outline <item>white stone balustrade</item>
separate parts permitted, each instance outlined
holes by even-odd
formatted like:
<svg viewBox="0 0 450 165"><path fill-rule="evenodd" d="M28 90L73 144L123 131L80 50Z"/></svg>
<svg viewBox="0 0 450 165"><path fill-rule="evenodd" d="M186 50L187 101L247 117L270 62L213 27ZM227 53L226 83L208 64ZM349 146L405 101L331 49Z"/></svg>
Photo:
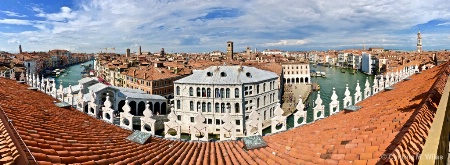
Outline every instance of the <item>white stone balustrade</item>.
<svg viewBox="0 0 450 165"><path fill-rule="evenodd" d="M133 128L133 120L132 120L134 115L133 115L130 113L131 109L130 104L129 106L128 96L125 101L125 104L122 109L125 111L123 112L121 112L120 115L120 126L130 130L134 129Z"/></svg>
<svg viewBox="0 0 450 165"><path fill-rule="evenodd" d="M153 113L150 109L149 101L147 101L145 107L146 105L146 107L143 113L143 115L145 116L140 118L141 122L141 131L151 133L149 134L155 135L155 131L156 125L155 127L156 120L151 117L153 117ZM105 105L106 107L106 103L105 101ZM110 97L106 98L109 99L109 98ZM109 100L108 101L111 103Z"/></svg>
<svg viewBox="0 0 450 165"><path fill-rule="evenodd" d="M333 89L331 99L331 101L329 105L329 108L330 116L335 114L339 112L340 111L338 97L336 93L334 86Z"/></svg>
<svg viewBox="0 0 450 165"><path fill-rule="evenodd" d="M314 121L324 118L324 105L322 105L322 101L323 102L320 96L320 91L318 91L317 98L315 101L316 106L313 108L314 114Z"/></svg>
<svg viewBox="0 0 450 165"><path fill-rule="evenodd" d="M348 84L346 84L346 89L344 93L344 97L343 101L344 105L343 103L344 108L349 106L352 105L352 97L350 96L350 92L348 88Z"/></svg>
<svg viewBox="0 0 450 165"><path fill-rule="evenodd" d="M249 118L247 124L246 136L261 135L262 135L262 122L259 113L255 111L253 111L249 114Z"/></svg>
<svg viewBox="0 0 450 165"><path fill-rule="evenodd" d="M236 140L236 128L235 121L230 114L228 110L225 115L224 115L222 119L224 123L221 125L220 132L220 141L229 140Z"/></svg>
<svg viewBox="0 0 450 165"><path fill-rule="evenodd" d="M373 95L377 94L379 92L378 81L376 77L374 77L374 80L372 88L373 90Z"/></svg>
<svg viewBox="0 0 450 165"><path fill-rule="evenodd" d="M297 111L298 112L294 113L294 127L296 127L306 124L307 116L307 111L303 109L305 109L305 104L304 106L303 101L300 94L299 99L299 101L296 107ZM302 119L302 120L300 123L299 120L301 117Z"/></svg>
<svg viewBox="0 0 450 165"><path fill-rule="evenodd" d="M275 115L271 120L271 129L272 133L276 133L278 132L285 131L287 129L286 122L286 116L283 116L284 111L282 110L281 105L280 103L277 103L277 106L275 110L274 111L274 115ZM279 127L279 129L276 128Z"/></svg>
<svg viewBox="0 0 450 165"><path fill-rule="evenodd" d="M208 141L208 128L206 124L204 123L206 119L201 112L201 109L194 118L194 123L190 125L192 126L190 128L191 140Z"/></svg>
<svg viewBox="0 0 450 165"><path fill-rule="evenodd" d="M366 99L371 96L371 91L370 84L368 78L368 76L366 79L364 93L364 99Z"/></svg>
<svg viewBox="0 0 450 165"><path fill-rule="evenodd" d="M361 101L362 99L362 95L361 88L359 84L359 80L357 80L357 84L355 90L354 98L355 102L355 104Z"/></svg>
<svg viewBox="0 0 450 165"><path fill-rule="evenodd" d="M114 123L114 110L112 108L112 102L111 104L109 93L107 93L106 99L104 105L104 107L102 107L102 112L103 120L106 121L110 123ZM143 129L141 129L142 131L146 132L148 132ZM80 104L79 100L78 99L78 104ZM146 112L144 110L144 116ZM142 119L144 118L141 118L141 122L142 124ZM82 105L81 106L82 108Z"/></svg>
<svg viewBox="0 0 450 165"><path fill-rule="evenodd" d="M175 111L173 107L172 106L171 111L168 115L169 122L164 122L165 136L167 138L180 138L181 134L181 129L180 125L181 125L177 119L177 114L176 116ZM175 134L170 134L173 133ZM174 131L176 132L173 132Z"/></svg>

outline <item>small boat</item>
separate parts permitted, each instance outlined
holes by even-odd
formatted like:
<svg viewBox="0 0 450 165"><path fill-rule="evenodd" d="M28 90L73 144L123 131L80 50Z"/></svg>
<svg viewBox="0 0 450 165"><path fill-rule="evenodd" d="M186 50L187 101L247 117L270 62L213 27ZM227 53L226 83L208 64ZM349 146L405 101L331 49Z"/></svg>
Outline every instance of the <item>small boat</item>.
<svg viewBox="0 0 450 165"><path fill-rule="evenodd" d="M345 73L345 69L341 69L341 73Z"/></svg>
<svg viewBox="0 0 450 165"><path fill-rule="evenodd" d="M317 86L316 90L319 91L320 89L320 85L318 83Z"/></svg>
<svg viewBox="0 0 450 165"><path fill-rule="evenodd" d="M312 65L314 66L312 67L317 68L317 65L315 64Z"/></svg>
<svg viewBox="0 0 450 165"><path fill-rule="evenodd" d="M58 72L60 71L56 72L56 77L59 77L60 76L60 72Z"/></svg>

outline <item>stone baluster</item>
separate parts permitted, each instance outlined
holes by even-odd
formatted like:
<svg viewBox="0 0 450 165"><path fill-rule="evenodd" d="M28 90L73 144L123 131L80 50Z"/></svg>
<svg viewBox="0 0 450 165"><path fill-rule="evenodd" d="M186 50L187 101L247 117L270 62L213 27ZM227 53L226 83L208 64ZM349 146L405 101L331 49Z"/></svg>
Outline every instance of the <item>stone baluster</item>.
<svg viewBox="0 0 450 165"><path fill-rule="evenodd" d="M357 80L357 85L356 87L354 96L355 104L361 101L362 99L362 95L361 88L359 84L359 80Z"/></svg>
<svg viewBox="0 0 450 165"><path fill-rule="evenodd" d="M106 99L104 105L104 107L102 107L102 112L103 120L113 124L114 122L114 111L112 108L112 102L111 104L109 93L107 93ZM144 122L147 121L151 121L147 118L150 118L151 120L152 113L150 110L150 116L148 116L148 112L146 112L149 106L150 105L146 104L146 108L144 111L144 116L146 117L141 118L141 122L142 128L141 126L141 131L146 132L150 132L143 128L146 123ZM154 122L152 126L150 126L151 129L150 134L151 132L154 136ZM143 119L147 119L145 120L143 122Z"/></svg>
<svg viewBox="0 0 450 165"><path fill-rule="evenodd" d="M346 84L346 89L344 93L344 97L345 96L343 100L344 105L343 103L344 108L345 107L349 107L348 106L352 105L352 97L350 96L350 92L348 88L348 84Z"/></svg>
<svg viewBox="0 0 450 165"><path fill-rule="evenodd" d="M19 79L19 81L26 81L26 78L24 72L21 72Z"/></svg>
<svg viewBox="0 0 450 165"><path fill-rule="evenodd" d="M59 90L58 91L59 95L57 95L57 99L62 100L60 101L64 101L64 92L62 84L62 80L60 80Z"/></svg>
<svg viewBox="0 0 450 165"><path fill-rule="evenodd" d="M129 103L128 96L125 101L125 104L122 109L125 111L123 112L121 112L120 115L120 126L130 130L134 129L133 128L133 123L132 119L134 115L131 114L131 106L130 108Z"/></svg>
<svg viewBox="0 0 450 165"><path fill-rule="evenodd" d="M390 87L391 86L390 81L390 77L388 72L386 75L385 88Z"/></svg>
<svg viewBox="0 0 450 165"><path fill-rule="evenodd" d="M372 86L373 91L373 95L377 94L379 91L378 81L376 77L374 77L373 88Z"/></svg>
<svg viewBox="0 0 450 165"><path fill-rule="evenodd" d="M303 109L305 109L305 105L304 105L302 100L301 95L299 97L299 101L296 107L297 111L298 112L294 113L294 127L298 127L298 126L306 124L307 116L307 111ZM299 119L302 118L302 119L299 123Z"/></svg>
<svg viewBox="0 0 450 165"><path fill-rule="evenodd" d="M313 108L314 114L314 121L324 118L324 105L322 105L322 100L320 96L320 91L318 91L317 98L315 101L316 106Z"/></svg>
<svg viewBox="0 0 450 165"><path fill-rule="evenodd" d="M177 116L173 107L171 107L171 111L168 115L168 122L164 122L165 138L180 138L181 134L180 132L181 130L180 125L181 125L178 121ZM169 131L175 131L175 133L173 134L169 133Z"/></svg>
<svg viewBox="0 0 450 165"><path fill-rule="evenodd" d="M236 140L236 124L234 123L235 121L230 114L230 113L231 112L227 111L223 118L222 118L224 123L221 125L220 132L220 139L221 141L228 140Z"/></svg>
<svg viewBox="0 0 450 165"><path fill-rule="evenodd" d="M16 81L16 79L14 69L11 69L10 72L10 79Z"/></svg>
<svg viewBox="0 0 450 165"><path fill-rule="evenodd" d="M254 110L249 114L249 120L248 118L247 122L248 120L247 125L245 132L246 132L246 136L261 135L262 135L262 122L259 113Z"/></svg>
<svg viewBox="0 0 450 165"><path fill-rule="evenodd" d="M379 85L378 83L379 87L379 91L383 91L385 87L384 80L384 78L382 74L381 77L379 81Z"/></svg>
<svg viewBox="0 0 450 165"><path fill-rule="evenodd" d="M275 110L274 111L274 115L275 115L271 120L271 129L272 133L276 133L278 132L285 131L286 129L286 116L283 116L284 111L282 110L281 105L280 103L277 103L277 106ZM276 128L279 127L279 129Z"/></svg>
<svg viewBox="0 0 450 165"><path fill-rule="evenodd" d="M371 96L371 91L370 84L368 78L368 76L366 79L364 93L364 99L366 99Z"/></svg>
<svg viewBox="0 0 450 165"><path fill-rule="evenodd" d="M334 86L333 88L331 99L331 101L329 105L329 108L330 116L339 112L340 111L338 97L336 93Z"/></svg>
<svg viewBox="0 0 450 165"><path fill-rule="evenodd" d="M155 131L156 125L155 127L156 120L151 117L153 117L153 113L150 109L149 101L147 101L146 104L146 108L143 113L144 115L144 117L141 117L141 131L151 133L149 134L155 135ZM109 102L109 109L111 110L110 113L112 114L113 112L111 108L111 103L109 100L109 93L105 102L105 107L107 106L107 102Z"/></svg>
<svg viewBox="0 0 450 165"><path fill-rule="evenodd" d="M208 141L208 128L206 124L204 123L206 119L205 118L202 113L201 110L199 110L194 118L194 122L193 125L192 123L190 128L191 140Z"/></svg>

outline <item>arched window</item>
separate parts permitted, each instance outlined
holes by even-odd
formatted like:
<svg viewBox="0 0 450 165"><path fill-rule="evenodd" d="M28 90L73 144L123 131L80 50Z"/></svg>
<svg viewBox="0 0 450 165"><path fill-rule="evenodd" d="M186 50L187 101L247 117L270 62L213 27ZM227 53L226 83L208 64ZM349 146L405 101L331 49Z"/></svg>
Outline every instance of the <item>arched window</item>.
<svg viewBox="0 0 450 165"><path fill-rule="evenodd" d="M230 98L230 89L228 87L226 90L226 98Z"/></svg>
<svg viewBox="0 0 450 165"><path fill-rule="evenodd" d="M207 97L211 97L211 89L209 88L207 88Z"/></svg>
<svg viewBox="0 0 450 165"><path fill-rule="evenodd" d="M237 88L235 88L235 98L239 98L239 89Z"/></svg>
<svg viewBox="0 0 450 165"><path fill-rule="evenodd" d="M235 103L235 113L240 113L240 110L239 103Z"/></svg>
<svg viewBox="0 0 450 165"><path fill-rule="evenodd" d="M193 88L191 86L189 89L189 96L193 96Z"/></svg>
<svg viewBox="0 0 450 165"><path fill-rule="evenodd" d="M264 96L263 105L264 107L266 104L266 96Z"/></svg>
<svg viewBox="0 0 450 165"><path fill-rule="evenodd" d="M207 107L207 112L211 112L211 104L212 103L208 102Z"/></svg>
<svg viewBox="0 0 450 165"><path fill-rule="evenodd" d="M194 105L193 101L190 101L190 111L193 111L194 109Z"/></svg>
<svg viewBox="0 0 450 165"><path fill-rule="evenodd" d="M206 97L206 89L204 88L202 88L202 97Z"/></svg>
<svg viewBox="0 0 450 165"><path fill-rule="evenodd" d="M258 95L259 93L259 85L256 85L257 93Z"/></svg>
<svg viewBox="0 0 450 165"><path fill-rule="evenodd" d="M181 108L181 104L180 100L178 100L176 101L177 105L177 109L180 109Z"/></svg>
<svg viewBox="0 0 450 165"><path fill-rule="evenodd" d="M200 97L201 95L201 93L199 92L201 92L199 87L197 87L197 97Z"/></svg>
<svg viewBox="0 0 450 165"><path fill-rule="evenodd" d="M204 101L202 104L202 112L206 112L206 103Z"/></svg>
<svg viewBox="0 0 450 165"><path fill-rule="evenodd" d="M201 108L201 103L199 102L197 102L197 110L198 112Z"/></svg>
<svg viewBox="0 0 450 165"><path fill-rule="evenodd" d="M215 112L218 113L219 113L220 109L219 111L219 103L215 103Z"/></svg>
<svg viewBox="0 0 450 165"><path fill-rule="evenodd" d="M263 86L263 92L267 91L266 90L266 83L264 83Z"/></svg>
<svg viewBox="0 0 450 165"><path fill-rule="evenodd" d="M261 107L260 106L260 100L261 99L257 98L257 108Z"/></svg>
<svg viewBox="0 0 450 165"><path fill-rule="evenodd" d="M225 113L225 103L221 103L221 113Z"/></svg>
<svg viewBox="0 0 450 165"><path fill-rule="evenodd" d="M219 89L217 88L215 88L215 98L219 98L221 94L220 93Z"/></svg>
<svg viewBox="0 0 450 165"><path fill-rule="evenodd" d="M220 97L223 98L224 98L224 94L225 92L224 88L221 88L220 91Z"/></svg>
<svg viewBox="0 0 450 165"><path fill-rule="evenodd" d="M226 104L226 109L228 113L231 113L231 104L229 103Z"/></svg>
<svg viewBox="0 0 450 165"><path fill-rule="evenodd" d="M176 88L176 94L179 95L180 95L180 87L178 85Z"/></svg>

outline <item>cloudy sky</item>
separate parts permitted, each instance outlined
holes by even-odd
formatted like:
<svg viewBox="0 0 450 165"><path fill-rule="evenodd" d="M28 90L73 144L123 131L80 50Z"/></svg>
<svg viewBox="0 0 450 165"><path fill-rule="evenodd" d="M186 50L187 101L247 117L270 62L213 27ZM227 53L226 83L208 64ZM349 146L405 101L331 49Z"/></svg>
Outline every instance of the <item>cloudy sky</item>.
<svg viewBox="0 0 450 165"><path fill-rule="evenodd" d="M140 44L143 51L155 52L164 47L167 52L207 52L217 50L226 51L226 41L234 41L235 51L242 51L248 46L262 50L266 49L297 50L320 50L354 48L362 48L363 43L368 47L379 47L410 50L415 49L417 31L422 31L424 50L450 49L450 3L446 0L363 0L332 1L328 0L188 0L65 0L46 1L25 0L2 0L0 7L0 51L17 52L19 43L25 51L47 51L51 49L65 49L75 52L96 53L107 47L114 47L116 53L124 53L127 47L136 52Z"/></svg>

